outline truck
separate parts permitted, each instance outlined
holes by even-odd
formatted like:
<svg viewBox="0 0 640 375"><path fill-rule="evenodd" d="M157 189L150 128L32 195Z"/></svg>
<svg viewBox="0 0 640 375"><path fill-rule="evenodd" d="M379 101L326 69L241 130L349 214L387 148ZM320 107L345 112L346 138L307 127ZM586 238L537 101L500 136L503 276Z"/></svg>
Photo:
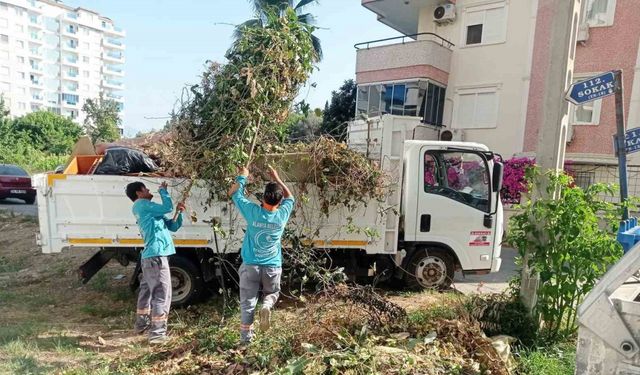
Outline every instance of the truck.
<svg viewBox="0 0 640 375"><path fill-rule="evenodd" d="M349 125L348 147L363 153L390 177L387 200L366 202L353 209L333 206L327 215L319 209L318 191L312 186L305 187L306 199L298 199L289 227L305 232L315 249L329 255L333 265L343 267L346 274L351 277L403 282L409 288L442 288L450 285L456 269L468 274L484 274L499 271L503 228L503 210L500 198L503 168L496 155L484 145L470 142L447 142L432 140L434 129L420 125L420 121L407 121L405 117L386 115L376 120L355 121ZM126 184L141 180L152 192L165 180L174 202L179 201L188 181L180 178L88 174L100 159L100 155L76 155L62 173L39 174L32 177L37 191L39 226L37 240L44 253L58 253L67 248L78 247L97 250L78 270L84 283L112 259L123 265L137 264L130 285L136 287L140 270L138 262L143 243L131 209L132 203L124 194ZM186 202L188 213L180 230L172 234L177 254L170 258L174 305L188 305L201 298L207 287L218 283L239 264L243 221L230 200L210 200L208 190L196 180ZM300 194L297 184L292 184L294 195ZM354 227L367 230L349 230Z"/></svg>

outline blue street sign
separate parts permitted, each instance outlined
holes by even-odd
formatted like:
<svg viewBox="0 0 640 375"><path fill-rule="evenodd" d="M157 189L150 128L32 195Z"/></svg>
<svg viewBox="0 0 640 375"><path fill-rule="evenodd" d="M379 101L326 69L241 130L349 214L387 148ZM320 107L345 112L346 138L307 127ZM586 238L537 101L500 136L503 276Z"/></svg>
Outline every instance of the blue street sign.
<svg viewBox="0 0 640 375"><path fill-rule="evenodd" d="M590 78L586 80L575 83L570 87L566 95L566 99L576 105L581 105L585 103L599 99L606 96L613 95L615 92L615 80L613 72L608 72L601 75Z"/></svg>
<svg viewBox="0 0 640 375"><path fill-rule="evenodd" d="M635 128L626 131L625 135L626 153L629 154L640 151L640 128Z"/></svg>

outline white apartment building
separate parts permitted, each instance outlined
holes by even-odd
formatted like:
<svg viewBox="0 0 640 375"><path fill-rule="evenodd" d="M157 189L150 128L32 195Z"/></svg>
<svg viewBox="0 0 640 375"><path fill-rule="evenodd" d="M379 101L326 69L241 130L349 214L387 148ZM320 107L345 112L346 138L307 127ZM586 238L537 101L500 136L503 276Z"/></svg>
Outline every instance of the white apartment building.
<svg viewBox="0 0 640 375"><path fill-rule="evenodd" d="M108 98L117 101L122 112L124 104L123 92L125 32L114 25L112 20L88 9L70 7L58 1L46 0L0 0L0 92L3 96L12 116L19 116L34 111L44 109L69 117L80 124L84 121L82 106L87 99L98 97L101 92Z"/></svg>

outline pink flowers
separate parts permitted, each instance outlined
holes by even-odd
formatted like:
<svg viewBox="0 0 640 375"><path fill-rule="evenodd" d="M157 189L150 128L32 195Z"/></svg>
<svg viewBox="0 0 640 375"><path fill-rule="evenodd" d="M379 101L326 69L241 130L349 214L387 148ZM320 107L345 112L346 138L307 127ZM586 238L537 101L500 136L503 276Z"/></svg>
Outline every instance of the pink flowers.
<svg viewBox="0 0 640 375"><path fill-rule="evenodd" d="M521 194L527 192L527 182L525 178L525 170L530 167L535 167L535 159L526 157L515 157L510 159L503 161L504 166L503 185L501 192L501 199L504 204L520 204ZM568 175L573 176L575 171L571 168L572 162L570 161L565 161L564 167L565 171Z"/></svg>

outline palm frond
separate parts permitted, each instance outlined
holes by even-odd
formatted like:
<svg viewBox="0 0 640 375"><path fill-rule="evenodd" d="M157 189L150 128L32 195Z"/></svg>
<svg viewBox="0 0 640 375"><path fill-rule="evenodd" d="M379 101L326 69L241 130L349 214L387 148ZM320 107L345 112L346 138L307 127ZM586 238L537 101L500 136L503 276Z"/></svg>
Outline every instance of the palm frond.
<svg viewBox="0 0 640 375"><path fill-rule="evenodd" d="M321 61L323 57L323 53L320 39L317 37L313 35L311 37L313 46L316 53L317 60L320 61Z"/></svg>
<svg viewBox="0 0 640 375"><path fill-rule="evenodd" d="M295 7L294 9L297 11L302 9L304 7L308 5L313 2L316 2L317 4L317 0L301 0Z"/></svg>
<svg viewBox="0 0 640 375"><path fill-rule="evenodd" d="M316 18L310 13L307 13L303 14L299 14L297 17L299 22L304 24L311 25L315 25L316 21Z"/></svg>
<svg viewBox="0 0 640 375"><path fill-rule="evenodd" d="M254 18L256 19L251 19L244 22L243 23L236 26L234 31L232 35L233 40L239 40L242 36L247 28L250 28L263 27L263 20L259 18Z"/></svg>

